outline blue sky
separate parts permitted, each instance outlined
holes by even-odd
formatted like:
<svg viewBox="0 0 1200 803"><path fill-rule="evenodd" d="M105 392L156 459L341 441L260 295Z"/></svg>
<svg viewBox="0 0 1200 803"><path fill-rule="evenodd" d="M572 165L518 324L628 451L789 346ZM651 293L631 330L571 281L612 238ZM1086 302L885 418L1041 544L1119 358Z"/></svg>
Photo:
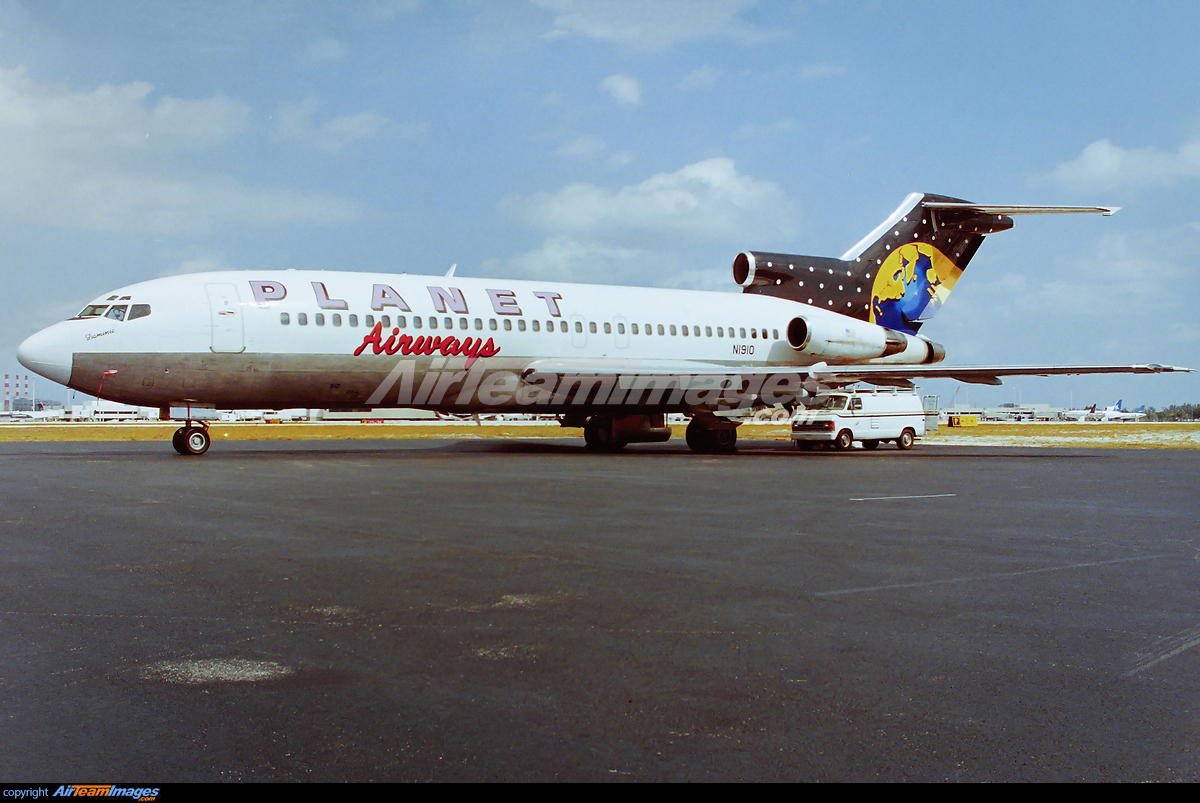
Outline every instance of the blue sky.
<svg viewBox="0 0 1200 803"><path fill-rule="evenodd" d="M1012 231L989 237L938 317L923 329L957 363L1163 362L1200 367L1200 318L1196 298L1200 252L1200 7L1195 3L757 3L744 0L464 2L0 2L0 263L11 312L0 320L0 366L15 371L15 345L113 287L158 276L209 269L281 268L444 273L452 262L465 274L732 290L730 262L743 249L837 256L880 222L912 190L993 202L1122 205L1116 217L1023 218ZM974 402L1174 403L1200 401L1200 376L1013 379L1003 387L962 390ZM948 400L956 383L928 383Z"/></svg>

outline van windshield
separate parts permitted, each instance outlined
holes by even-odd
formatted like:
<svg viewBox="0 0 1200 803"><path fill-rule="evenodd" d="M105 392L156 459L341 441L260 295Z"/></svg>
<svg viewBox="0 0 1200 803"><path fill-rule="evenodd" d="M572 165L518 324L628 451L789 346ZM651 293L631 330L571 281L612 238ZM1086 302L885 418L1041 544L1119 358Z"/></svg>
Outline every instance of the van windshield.
<svg viewBox="0 0 1200 803"><path fill-rule="evenodd" d="M845 409L847 397L843 395L829 395L820 397L805 404L806 408L810 410L840 410Z"/></svg>

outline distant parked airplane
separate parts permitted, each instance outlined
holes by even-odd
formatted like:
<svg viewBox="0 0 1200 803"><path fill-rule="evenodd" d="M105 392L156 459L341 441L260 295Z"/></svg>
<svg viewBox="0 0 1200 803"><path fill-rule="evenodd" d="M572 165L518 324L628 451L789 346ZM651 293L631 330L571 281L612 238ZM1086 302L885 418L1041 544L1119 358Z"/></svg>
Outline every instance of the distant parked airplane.
<svg viewBox="0 0 1200 803"><path fill-rule="evenodd" d="M1103 415L1096 412L1097 405L1093 404L1090 408L1078 410L1072 410L1062 413L1063 417L1074 419L1076 421L1098 420Z"/></svg>
<svg viewBox="0 0 1200 803"><path fill-rule="evenodd" d="M1115 405L1106 408L1103 421L1131 421L1146 417L1145 408L1145 404L1134 411L1124 411L1122 408L1122 400L1119 399Z"/></svg>

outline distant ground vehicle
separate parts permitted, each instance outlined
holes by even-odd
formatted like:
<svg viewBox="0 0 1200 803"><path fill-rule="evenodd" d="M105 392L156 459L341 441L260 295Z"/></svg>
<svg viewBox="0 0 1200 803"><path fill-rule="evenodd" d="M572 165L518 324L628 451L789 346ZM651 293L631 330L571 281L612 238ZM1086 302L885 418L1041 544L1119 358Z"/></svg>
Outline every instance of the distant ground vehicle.
<svg viewBox="0 0 1200 803"><path fill-rule="evenodd" d="M855 441L861 442L864 449L873 450L883 441L894 441L900 450L911 449L916 439L925 435L925 414L920 396L916 392L889 389L836 392L820 395L792 418L791 435L797 449L808 450L819 444L828 444L839 450L849 450Z"/></svg>

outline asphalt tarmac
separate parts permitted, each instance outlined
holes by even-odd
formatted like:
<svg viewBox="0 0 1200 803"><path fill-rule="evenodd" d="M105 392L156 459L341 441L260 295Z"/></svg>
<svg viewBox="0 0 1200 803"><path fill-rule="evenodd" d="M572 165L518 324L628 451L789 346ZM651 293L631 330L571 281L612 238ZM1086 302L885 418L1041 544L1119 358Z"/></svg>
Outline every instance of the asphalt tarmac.
<svg viewBox="0 0 1200 803"><path fill-rule="evenodd" d="M1199 451L1069 450L918 446L912 451L796 454L779 443L748 444L738 456L698 457L675 441L605 456L586 453L580 441L221 442L202 458L179 457L167 443L0 444L0 781L123 782L315 780L568 781L767 780L1155 781L1200 779Z"/></svg>

